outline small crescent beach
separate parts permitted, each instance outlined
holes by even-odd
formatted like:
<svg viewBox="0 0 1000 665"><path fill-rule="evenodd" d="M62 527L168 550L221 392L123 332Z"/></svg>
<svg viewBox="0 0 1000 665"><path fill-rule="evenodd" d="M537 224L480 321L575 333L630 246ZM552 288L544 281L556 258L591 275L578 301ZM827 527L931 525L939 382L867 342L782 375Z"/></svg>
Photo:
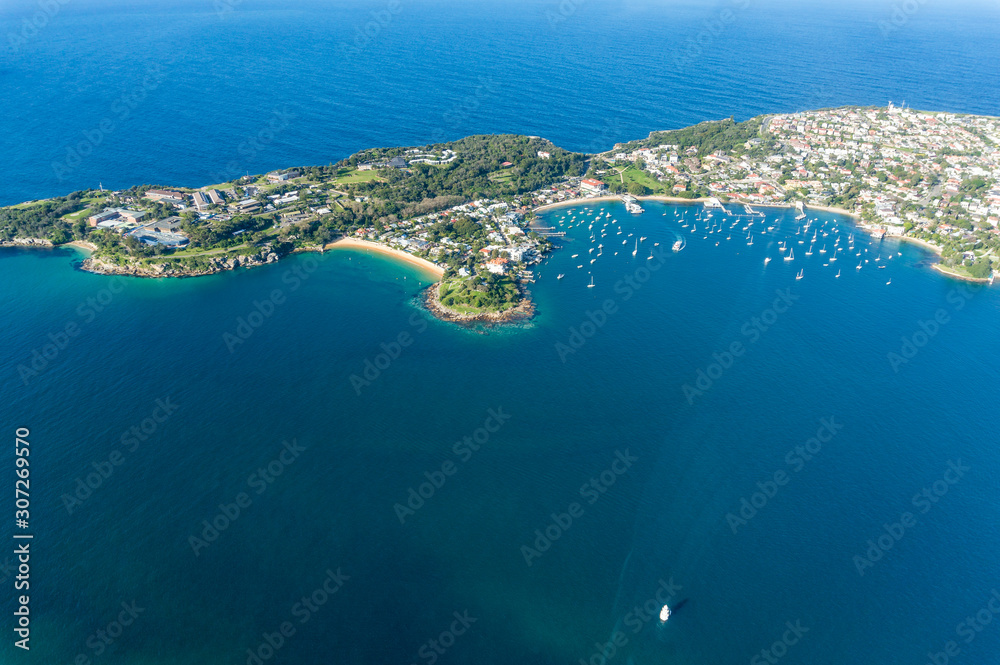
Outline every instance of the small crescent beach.
<svg viewBox="0 0 1000 665"><path fill-rule="evenodd" d="M430 261L384 245L370 241L356 238L346 237L327 245L323 249L359 249L366 250L401 260L420 268L425 271L437 281L443 277L444 273L443 269Z"/></svg>

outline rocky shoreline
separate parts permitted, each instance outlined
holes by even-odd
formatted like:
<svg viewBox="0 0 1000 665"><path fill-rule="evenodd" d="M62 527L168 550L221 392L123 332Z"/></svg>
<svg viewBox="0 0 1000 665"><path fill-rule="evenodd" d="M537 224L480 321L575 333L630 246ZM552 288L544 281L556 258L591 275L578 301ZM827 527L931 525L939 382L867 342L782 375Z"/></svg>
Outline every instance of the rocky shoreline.
<svg viewBox="0 0 1000 665"><path fill-rule="evenodd" d="M497 325L522 322L530 320L535 314L535 306L527 289L522 286L518 286L520 302L514 307L500 312L492 312L477 314L465 314L457 312L443 305L438 298L438 294L440 283L436 283L424 289L421 295L422 304L430 313L440 320L466 326L473 326L479 324Z"/></svg>
<svg viewBox="0 0 1000 665"><path fill-rule="evenodd" d="M82 262L81 269L98 274L130 276L148 278L177 277L194 277L215 274L242 268L252 268L274 263L283 258L269 245L263 245L257 254L233 257L213 257L208 260L208 268L194 269L168 261L160 263L143 264L135 262L124 265L113 263L98 257L89 257Z"/></svg>
<svg viewBox="0 0 1000 665"><path fill-rule="evenodd" d="M0 241L0 247L42 247L51 248L56 246L49 240L34 238L14 238L13 240L7 241Z"/></svg>

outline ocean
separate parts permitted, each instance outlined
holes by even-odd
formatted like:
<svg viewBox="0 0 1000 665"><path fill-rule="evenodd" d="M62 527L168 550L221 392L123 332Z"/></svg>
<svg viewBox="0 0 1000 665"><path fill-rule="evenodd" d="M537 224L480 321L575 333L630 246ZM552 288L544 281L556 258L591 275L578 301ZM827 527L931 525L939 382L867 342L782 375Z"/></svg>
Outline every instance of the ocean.
<svg viewBox="0 0 1000 665"><path fill-rule="evenodd" d="M1 457L13 483L15 433L27 428L31 451L31 653L21 652L8 628L0 662L150 665L298 663L752 663L934 662L992 663L1000 647L996 611L998 527L997 366L994 362L1000 295L939 276L927 250L889 240L873 244L845 218L817 212L807 233L782 209L756 220L649 201L640 217L611 202L549 210L543 218L569 232L531 286L539 315L519 327L465 329L429 318L417 301L432 279L417 268L353 250L298 256L252 270L184 280L113 278L81 272L77 250L0 250L3 425L12 444ZM801 9L761 3L419 5L329 3L282 9L246 2L103 7L65 2L34 38L3 56L5 203L96 185L202 184L238 162L240 171L333 161L362 147L504 131L545 135L566 148L584 150L709 118L855 103L907 102L916 107L997 114L995 37L981 11L923 3L896 27L890 3ZM160 62L163 73L141 103L61 182L51 165ZM678 48L727 9L737 17L677 75L668 69ZM296 115L264 145L239 149L277 113ZM351 51L354 28L390 15L372 43ZM5 6L5 32L42 5ZM17 562L12 548L0 558L0 579L13 586ZM14 592L4 599L5 626L13 627ZM665 625L655 616L664 602L676 609ZM794 249L795 261L784 262L779 241Z"/></svg>
<svg viewBox="0 0 1000 665"><path fill-rule="evenodd" d="M661 1L516 0L512 2L414 2L410 0L299 1L278 5L258 0L202 0L107 2L100 0L9 0L0 7L0 88L6 111L0 119L0 155L5 175L0 204L11 204L92 187L121 188L143 183L200 186L288 166L327 164L369 147L425 144L480 133L514 133L544 136L565 149L597 152L656 130L679 128L708 120L856 104L885 106L890 101L922 109L998 115L1000 100L995 84L1000 38L993 29L999 12L995 3L850 1L804 5L783 0Z"/></svg>

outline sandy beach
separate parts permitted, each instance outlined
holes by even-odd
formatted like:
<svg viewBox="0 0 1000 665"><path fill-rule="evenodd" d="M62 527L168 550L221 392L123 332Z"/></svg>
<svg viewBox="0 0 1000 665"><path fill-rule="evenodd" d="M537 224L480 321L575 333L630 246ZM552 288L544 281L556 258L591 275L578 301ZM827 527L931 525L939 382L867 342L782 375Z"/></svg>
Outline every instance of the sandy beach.
<svg viewBox="0 0 1000 665"><path fill-rule="evenodd" d="M73 241L65 244L68 246L71 246L91 253L97 251L98 247L94 244L86 241Z"/></svg>
<svg viewBox="0 0 1000 665"><path fill-rule="evenodd" d="M435 279L439 279L444 275L444 270L430 261L412 255L406 252L388 247L378 243L361 239L347 237L325 246L324 249L342 249L346 248L363 249L393 257L407 262L423 269L434 275Z"/></svg>
<svg viewBox="0 0 1000 665"><path fill-rule="evenodd" d="M907 236L886 236L905 242L916 244L937 254L942 255L942 248L927 241L918 238Z"/></svg>
<svg viewBox="0 0 1000 665"><path fill-rule="evenodd" d="M840 208L821 206L810 205L804 206L808 210L816 210L838 214L848 216L855 219L861 219L860 215L848 211Z"/></svg>

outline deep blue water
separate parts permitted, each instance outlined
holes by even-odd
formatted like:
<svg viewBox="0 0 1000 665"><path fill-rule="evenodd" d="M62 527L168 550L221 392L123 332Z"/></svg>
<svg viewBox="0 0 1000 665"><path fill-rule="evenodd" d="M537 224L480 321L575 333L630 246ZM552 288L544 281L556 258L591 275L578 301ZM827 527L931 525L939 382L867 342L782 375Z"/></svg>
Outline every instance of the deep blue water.
<svg viewBox="0 0 1000 665"><path fill-rule="evenodd" d="M36 0L9 0L0 7L0 88L5 111L0 118L0 158L4 175L0 205L91 187L125 187L140 183L202 185L290 165L325 164L371 146L421 144L479 133L512 132L543 136L570 150L595 151L663 129L683 127L705 120L851 104L907 103L916 108L999 115L997 8L995 3L853 1L815 4L769 0L681 1L514 0L482 2L387 0L276 3L247 0L107 3L93 0L52 1L48 14Z"/></svg>
<svg viewBox="0 0 1000 665"><path fill-rule="evenodd" d="M192 280L118 280L79 271L73 250L0 250L2 431L30 428L32 452L32 654L12 647L10 595L5 596L1 662L164 664L241 664L287 621L295 630L268 663L509 663L575 663L622 634L610 663L747 663L797 624L807 630L780 660L787 663L924 662L955 639L962 663L991 663L1000 649L1000 626L967 629L966 617L991 618L990 593L998 587L997 331L1000 303L996 290L969 291L930 270L926 251L888 241L833 263L818 249L850 234L850 223L825 214L812 257L788 212L769 213L778 228L747 245L742 225L709 235L697 209L650 204L640 218L606 204L624 233L610 232L594 265L588 225L574 227L533 288L540 314L526 327L472 332L426 318L414 300L429 279L411 267L349 251L298 257L258 269ZM334 160L362 147L498 131L541 134L568 148L586 150L708 118L854 103L908 102L919 107L997 114L995 10L928 4L884 40L877 23L892 16L891 4L871 3L804 9L772 4L582 3L558 24L546 19L558 4L403 4L383 31L360 55L340 49L383 3L274 7L247 1L220 15L211 3L130 6L116 13L75 0L1 64L3 203L51 195L94 184L205 183L235 161L241 171ZM62 183L51 167L158 63L165 73L141 102ZM739 18L678 73L669 69L678 48L728 6ZM685 603L665 627L634 610L671 579ZM267 124L275 110L296 115L256 156L240 155L240 144ZM901 537L861 576L855 559L886 531ZM401 524L398 509L429 477L442 485ZM4 38L40 5L8 2L2 10ZM559 536L539 557L521 551L547 529ZM922 345L896 372L887 354L902 352L903 337ZM350 577L328 600L321 591L328 570ZM452 643L449 634L457 611L477 620ZM701 371L717 377L702 395L684 395ZM132 602L144 611L118 634L117 617ZM843 428L815 451L822 418ZM732 522L744 498L760 506L744 525ZM928 339L919 335L940 309L947 320ZM797 260L783 262L776 243L787 236ZM925 505L918 493L936 485L945 495ZM547 218L566 224L574 213L556 209ZM13 448L5 446L1 464L13 469ZM895 527L908 510L917 524Z"/></svg>
<svg viewBox="0 0 1000 665"><path fill-rule="evenodd" d="M541 314L526 327L473 332L427 319L412 301L427 279L411 268L350 251L296 258L250 271L182 281L114 280L73 270L80 256L70 251L4 251L0 256L5 314L2 321L4 428L32 430L34 662L67 663L78 653L106 663L240 663L286 620L297 628L272 662L431 662L420 647L451 627L455 611L477 619L439 662L578 662L621 631L628 641L610 662L745 662L783 636L786 620L809 630L788 652L787 663L842 663L863 652L871 662L915 662L955 639L958 623L986 606L997 581L996 431L997 367L993 361L1000 304L996 291L968 292L928 269L924 250L886 242L824 267L820 248L851 229L829 217L810 258L789 213L771 213L781 227L748 245L740 227L713 235L679 226L699 209L650 204L638 219L608 205L621 224L592 255L588 226L573 227L564 247L542 266L534 291ZM665 627L634 613L634 606L653 599L662 580L683 587L669 602L689 599ZM854 558L908 510L917 520L863 576ZM93 636L133 600L146 611L99 657ZM888 357L941 309L948 319L896 373ZM989 626L961 647L964 663L987 663L1000 645L1000 632ZM321 587L328 569L351 577L331 600L305 615L294 604ZM80 331L33 376L18 375L70 322ZM824 418L837 433L809 459L791 451L816 435ZM397 508L430 477L442 485L411 515ZM913 497L948 476L957 482L924 513ZM575 518L549 547L534 540L575 504ZM250 501L230 525L218 515L243 492ZM704 394L685 397L701 369L717 378ZM98 487L78 505L65 506L80 478ZM744 498L761 506L746 524L730 525ZM190 542L216 517L225 529L205 545ZM250 316L277 288L283 297L267 319ZM241 316L259 327L229 352ZM797 260L783 262L776 243L788 233ZM386 369L362 386L366 360ZM306 449L280 463L284 440ZM158 399L177 409L156 425ZM109 478L88 477L116 454ZM735 341L744 345L732 363L722 355ZM668 250L679 233L688 243L679 254ZM773 494L762 507L757 482ZM957 479L948 462L969 468ZM4 662L17 662L7 641Z"/></svg>

